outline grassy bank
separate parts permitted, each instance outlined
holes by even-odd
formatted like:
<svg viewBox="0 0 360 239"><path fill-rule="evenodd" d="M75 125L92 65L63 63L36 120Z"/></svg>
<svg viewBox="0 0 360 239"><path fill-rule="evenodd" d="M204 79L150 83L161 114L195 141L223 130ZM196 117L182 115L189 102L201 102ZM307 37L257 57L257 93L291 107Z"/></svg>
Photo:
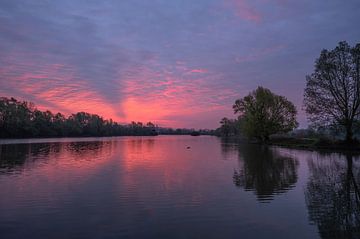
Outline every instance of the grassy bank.
<svg viewBox="0 0 360 239"><path fill-rule="evenodd" d="M221 137L223 143L240 143L261 144L284 147L289 148L309 150L322 150L338 152L353 152L360 153L360 144L357 140L351 144L349 144L343 141L337 141L324 138L314 138L316 137L308 138L303 138L287 136L281 136L271 137L271 139L265 143L253 140L249 140L244 137L234 136L229 137Z"/></svg>
<svg viewBox="0 0 360 239"><path fill-rule="evenodd" d="M309 149L313 149L314 150L319 149L339 151L359 151L360 153L360 144L358 141L354 141L354 142L350 144L343 141L336 141L327 139L319 138L303 138L283 137L276 137L278 138L273 138L266 144L292 148Z"/></svg>

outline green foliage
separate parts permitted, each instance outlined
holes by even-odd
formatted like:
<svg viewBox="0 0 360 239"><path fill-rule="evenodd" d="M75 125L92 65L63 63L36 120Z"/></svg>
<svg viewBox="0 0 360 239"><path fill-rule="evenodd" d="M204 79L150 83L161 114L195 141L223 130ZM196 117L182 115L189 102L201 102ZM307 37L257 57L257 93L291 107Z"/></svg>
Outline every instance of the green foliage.
<svg viewBox="0 0 360 239"><path fill-rule="evenodd" d="M298 122L296 120L296 116L297 112L295 107L292 102L288 101L285 97L274 94L268 89L259 86L257 89L241 99L238 99L233 106L234 113L239 114L243 122L241 127L246 136L250 138L255 138L261 141L267 141L272 134L289 132L298 126Z"/></svg>
<svg viewBox="0 0 360 239"><path fill-rule="evenodd" d="M314 73L306 77L306 86L304 96L304 103L307 115L314 127L331 128L341 129L345 133L345 137L348 142L353 140L353 136L357 127L357 123L360 119L360 43L354 47L350 47L347 42L340 42L336 48L330 51L326 50L322 51L319 58L316 60Z"/></svg>

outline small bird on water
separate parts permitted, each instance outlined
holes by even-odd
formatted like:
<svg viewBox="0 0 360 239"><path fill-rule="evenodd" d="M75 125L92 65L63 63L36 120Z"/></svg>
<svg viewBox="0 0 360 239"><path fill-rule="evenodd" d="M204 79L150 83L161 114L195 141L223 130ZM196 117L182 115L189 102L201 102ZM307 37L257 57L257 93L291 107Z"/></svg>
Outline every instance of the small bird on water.
<svg viewBox="0 0 360 239"><path fill-rule="evenodd" d="M190 149L192 147L188 146L187 145L187 149Z"/></svg>

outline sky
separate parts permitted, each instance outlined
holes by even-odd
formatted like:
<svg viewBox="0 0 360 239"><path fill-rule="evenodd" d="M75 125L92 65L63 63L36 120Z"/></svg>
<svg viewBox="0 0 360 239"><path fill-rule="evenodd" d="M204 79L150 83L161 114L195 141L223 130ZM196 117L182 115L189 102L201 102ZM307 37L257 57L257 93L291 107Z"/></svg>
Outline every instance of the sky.
<svg viewBox="0 0 360 239"><path fill-rule="evenodd" d="M152 122L164 127L217 128L222 117L236 118L231 108L234 102L259 86L265 87L277 94L284 95L297 106L300 127L307 127L307 119L302 107L305 76L312 73L315 61L322 49L332 49L341 41L345 40L352 45L360 42L360 0L354 0L191 0L107 0L101 1L77 0L48 1L44 0L0 0L0 95L33 102L42 110L47 109L67 115L81 111L92 113L124 123L133 121Z"/></svg>

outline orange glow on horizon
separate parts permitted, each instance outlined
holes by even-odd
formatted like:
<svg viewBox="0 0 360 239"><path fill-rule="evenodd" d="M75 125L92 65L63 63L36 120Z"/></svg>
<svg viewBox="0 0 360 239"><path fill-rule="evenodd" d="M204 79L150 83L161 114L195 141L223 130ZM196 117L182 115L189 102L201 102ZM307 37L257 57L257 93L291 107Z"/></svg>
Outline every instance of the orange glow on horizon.
<svg viewBox="0 0 360 239"><path fill-rule="evenodd" d="M38 109L43 111L48 110L54 113L60 112L66 116L79 112L85 112L98 115L106 119L111 119L122 124L126 124L133 121L146 123L150 121L162 127L183 128L210 127L202 122L198 124L197 119L206 118L214 112L223 111L223 105L218 101L225 101L234 95L233 91L213 83L222 76L210 72L205 68L189 66L184 62L178 62L170 67L157 69L159 64L156 60L147 67L128 67L126 77L122 75L117 76L110 80L113 84L108 96L105 88L98 87L102 85L83 78L74 66L67 64L44 64L40 65L28 60L20 54L15 57L23 59L22 65L32 71L27 71L15 73L13 67L6 67L1 70L2 74L9 77L8 88L13 90L9 92L5 89L0 89L0 95L7 97L14 97L18 99L33 102ZM216 124L217 120L212 123Z"/></svg>

